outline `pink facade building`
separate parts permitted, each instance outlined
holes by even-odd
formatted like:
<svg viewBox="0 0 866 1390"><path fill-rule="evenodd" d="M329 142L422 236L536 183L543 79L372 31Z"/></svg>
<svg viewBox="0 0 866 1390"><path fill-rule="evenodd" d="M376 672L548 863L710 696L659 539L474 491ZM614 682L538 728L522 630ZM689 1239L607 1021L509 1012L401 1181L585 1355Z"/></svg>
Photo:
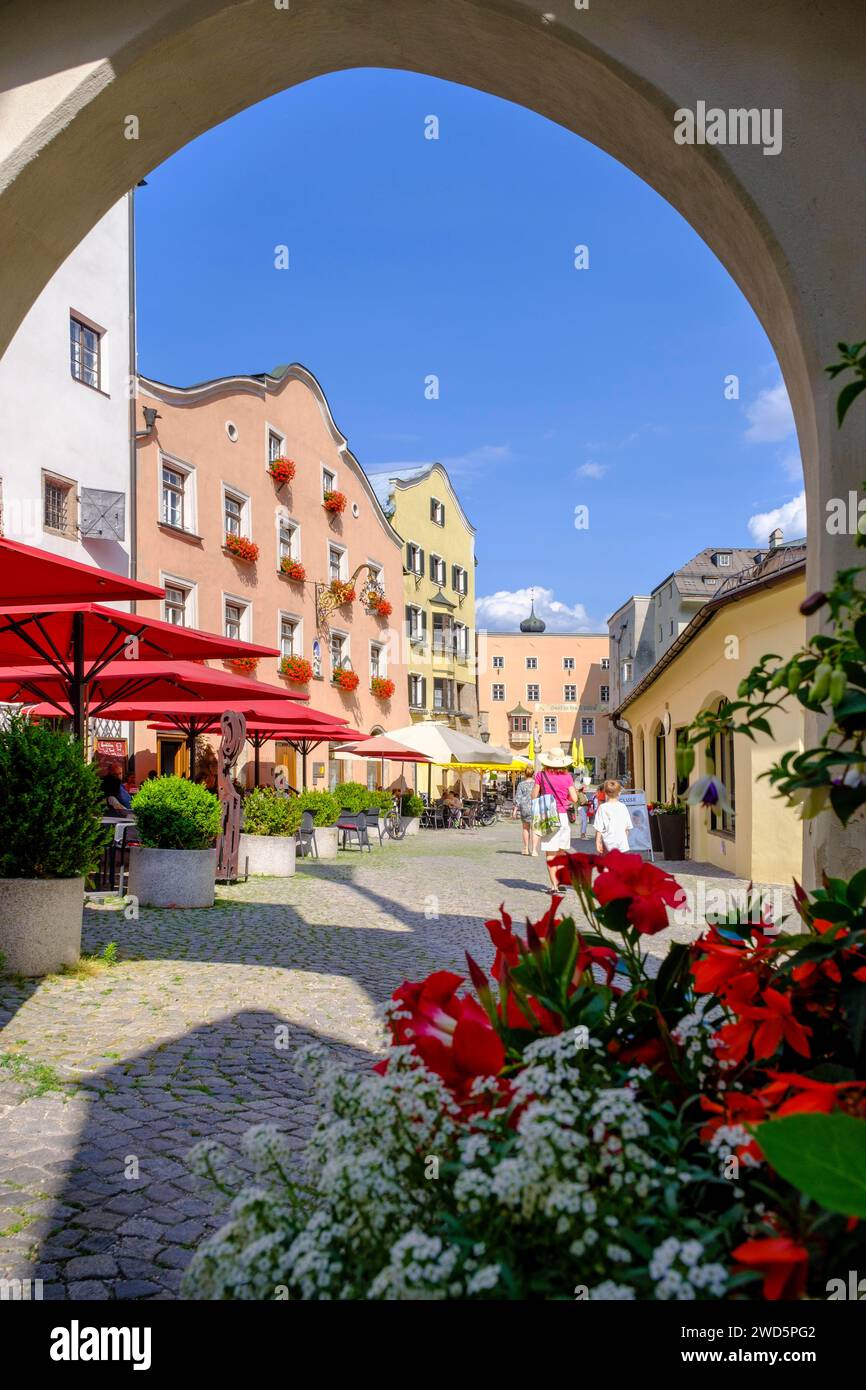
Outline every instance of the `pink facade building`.
<svg viewBox="0 0 866 1390"><path fill-rule="evenodd" d="M514 753L526 755L532 735L544 751L560 746L567 751L582 738L586 763L595 778L606 776L605 756L607 749L609 709L609 634L547 632L533 611L517 632L489 632L480 635L479 650L487 655L479 671L479 700L482 722L486 714L491 744L509 747Z"/></svg>
<svg viewBox="0 0 866 1390"><path fill-rule="evenodd" d="M399 627L403 611L403 549L364 472L336 426L320 384L305 368L295 365L268 374L222 378L182 389L139 377L137 472L138 578L166 586L166 599L155 616L275 647L282 656L260 660L255 678L308 694L310 707L344 717L366 734L409 723L407 675ZM182 770L184 754L181 742L138 725L136 772ZM323 787L348 778L375 783L381 772L375 764L329 760L326 744L309 757L307 785ZM268 782L274 761L286 763L292 785L299 786L300 771L291 748L271 744L261 751L261 781ZM334 607L329 591L335 582L348 585L355 577L356 599ZM290 682L284 668L308 661L313 675L306 686ZM335 670L353 671L360 680L352 693L334 684Z"/></svg>

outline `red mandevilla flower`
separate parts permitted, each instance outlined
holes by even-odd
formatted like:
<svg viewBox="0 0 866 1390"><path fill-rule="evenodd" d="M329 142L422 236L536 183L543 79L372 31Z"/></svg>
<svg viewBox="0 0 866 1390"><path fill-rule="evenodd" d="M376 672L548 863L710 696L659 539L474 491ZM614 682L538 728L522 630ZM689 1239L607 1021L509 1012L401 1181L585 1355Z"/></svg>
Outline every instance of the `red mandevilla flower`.
<svg viewBox="0 0 866 1390"><path fill-rule="evenodd" d="M505 1063L505 1050L485 1011L473 997L460 997L456 991L465 983L461 975L439 970L420 983L404 982L392 996L405 1016L392 1019L392 1035L395 1043L412 1046L428 1068L438 1074L459 1099L466 1099L476 1077L496 1077Z"/></svg>
<svg viewBox="0 0 866 1390"><path fill-rule="evenodd" d="M613 850L597 858L598 875L593 885L593 892L602 905L623 900L629 901L625 919L641 934L653 934L668 927L667 906L678 906L682 904L683 890L673 877L649 863L645 863L640 855Z"/></svg>
<svg viewBox="0 0 866 1390"><path fill-rule="evenodd" d="M805 1289L808 1270L808 1250L787 1236L748 1240L732 1251L733 1258L740 1263L759 1270L764 1274L763 1295L767 1300L776 1301L783 1298L794 1300L801 1298Z"/></svg>

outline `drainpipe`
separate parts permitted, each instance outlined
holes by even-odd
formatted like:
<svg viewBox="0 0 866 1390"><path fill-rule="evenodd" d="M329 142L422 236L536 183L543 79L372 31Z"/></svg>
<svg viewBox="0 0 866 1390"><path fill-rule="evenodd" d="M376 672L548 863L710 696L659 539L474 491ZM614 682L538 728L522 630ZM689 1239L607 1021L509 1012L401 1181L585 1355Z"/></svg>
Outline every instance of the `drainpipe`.
<svg viewBox="0 0 866 1390"><path fill-rule="evenodd" d="M616 730L626 734L628 745L628 767L632 780L632 787L635 787L636 770L634 762L633 735L630 728L627 723L623 723L619 716L614 713L611 717L611 722Z"/></svg>

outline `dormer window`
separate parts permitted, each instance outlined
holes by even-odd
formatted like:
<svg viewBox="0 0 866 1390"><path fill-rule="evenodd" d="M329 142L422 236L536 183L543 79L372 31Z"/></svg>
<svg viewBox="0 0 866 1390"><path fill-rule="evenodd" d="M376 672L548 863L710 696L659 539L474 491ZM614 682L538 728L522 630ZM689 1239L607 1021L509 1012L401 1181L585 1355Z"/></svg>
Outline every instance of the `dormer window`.
<svg viewBox="0 0 866 1390"><path fill-rule="evenodd" d="M713 557L713 563L720 567L731 567L731 552L717 552Z"/></svg>

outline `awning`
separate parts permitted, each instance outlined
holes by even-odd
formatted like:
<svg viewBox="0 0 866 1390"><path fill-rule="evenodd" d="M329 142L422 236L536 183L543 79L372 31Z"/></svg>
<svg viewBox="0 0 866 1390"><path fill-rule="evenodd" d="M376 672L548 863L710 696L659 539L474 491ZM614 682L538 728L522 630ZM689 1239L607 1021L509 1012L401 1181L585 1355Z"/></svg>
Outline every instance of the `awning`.
<svg viewBox="0 0 866 1390"><path fill-rule="evenodd" d="M88 715L123 719L122 707L160 702L182 703L188 700L209 699L223 702L223 708L233 708L236 702L257 703L262 700L289 700L284 690L188 660L168 661L127 661L122 659L109 663L90 684ZM68 717L74 713L69 696L69 679L50 666L27 666L5 668L0 665L0 702L52 705L54 713Z"/></svg>
<svg viewBox="0 0 866 1390"><path fill-rule="evenodd" d="M0 604L51 604L71 601L100 603L125 600L164 598L164 589L8 539L0 537Z"/></svg>

